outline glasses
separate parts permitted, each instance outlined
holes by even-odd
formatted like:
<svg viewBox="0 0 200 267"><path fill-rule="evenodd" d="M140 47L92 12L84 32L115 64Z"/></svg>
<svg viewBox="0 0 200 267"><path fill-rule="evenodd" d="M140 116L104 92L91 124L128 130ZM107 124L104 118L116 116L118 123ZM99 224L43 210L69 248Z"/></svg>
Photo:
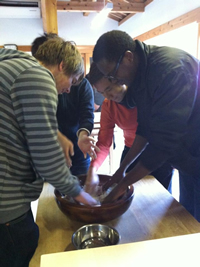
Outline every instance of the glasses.
<svg viewBox="0 0 200 267"><path fill-rule="evenodd" d="M121 84L122 83L123 85L123 80L121 79L119 79L115 77L121 63L124 56L124 52L120 57L113 71L113 74L103 76L105 77L103 78L107 78L111 83L117 83Z"/></svg>

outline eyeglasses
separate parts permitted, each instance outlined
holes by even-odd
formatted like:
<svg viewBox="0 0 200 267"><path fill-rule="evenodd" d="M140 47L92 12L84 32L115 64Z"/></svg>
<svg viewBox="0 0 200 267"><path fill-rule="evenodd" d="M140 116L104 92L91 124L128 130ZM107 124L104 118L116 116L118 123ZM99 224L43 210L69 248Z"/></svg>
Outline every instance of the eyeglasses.
<svg viewBox="0 0 200 267"><path fill-rule="evenodd" d="M111 83L119 83L119 84L123 83L123 80L121 79L119 79L115 77L120 65L122 60L124 56L124 52L120 57L113 71L113 74L103 76L105 77L103 78L107 78Z"/></svg>

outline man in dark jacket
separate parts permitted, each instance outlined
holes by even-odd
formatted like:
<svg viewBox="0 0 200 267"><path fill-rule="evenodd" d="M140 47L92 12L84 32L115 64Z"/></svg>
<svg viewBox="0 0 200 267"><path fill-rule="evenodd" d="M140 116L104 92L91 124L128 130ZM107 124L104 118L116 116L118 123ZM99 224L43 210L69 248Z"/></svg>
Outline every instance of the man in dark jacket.
<svg viewBox="0 0 200 267"><path fill-rule="evenodd" d="M126 188L130 184L134 183L160 166L167 161L179 170L180 180L180 201L185 207L196 219L200 221L200 111L200 100L199 61L186 52L175 48L165 47L149 46L137 40L134 41L129 35L121 31L112 31L104 34L99 38L95 46L93 54L93 60L104 76L114 83L125 84L129 86L126 92L115 92L112 87L102 88L101 92L109 99L119 102L129 108L137 106L138 112L138 124L137 135L132 147L120 167L113 176L111 183L118 182L118 185L110 194L105 201L110 201L116 199ZM139 155L139 160L135 167L124 177L125 170Z"/></svg>

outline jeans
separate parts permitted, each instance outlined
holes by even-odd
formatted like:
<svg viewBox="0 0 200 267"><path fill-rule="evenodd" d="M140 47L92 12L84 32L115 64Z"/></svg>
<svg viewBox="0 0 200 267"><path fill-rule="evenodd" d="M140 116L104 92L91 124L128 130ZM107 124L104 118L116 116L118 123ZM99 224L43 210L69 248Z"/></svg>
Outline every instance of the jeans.
<svg viewBox="0 0 200 267"><path fill-rule="evenodd" d="M160 167L156 170L151 173L151 175L155 177L170 193L171 191L171 180L173 173L173 168L170 164L166 162ZM122 151L121 161L121 163L130 149L129 147L125 146L123 152ZM138 160L137 158L128 168L126 172L128 172L132 169L133 169L136 164L137 164Z"/></svg>
<svg viewBox="0 0 200 267"><path fill-rule="evenodd" d="M38 227L35 223L33 217L31 209L28 212L14 220L11 221L5 224L0 224L0 267L28 267L31 259L35 251L38 244L39 235L39 231Z"/></svg>
<svg viewBox="0 0 200 267"><path fill-rule="evenodd" d="M87 174L90 164L90 158L88 154L86 158L84 158L84 156L82 152L78 147L79 146L74 145L74 156L71 157L72 161L72 167L70 169L71 173L76 176L79 175L83 174Z"/></svg>

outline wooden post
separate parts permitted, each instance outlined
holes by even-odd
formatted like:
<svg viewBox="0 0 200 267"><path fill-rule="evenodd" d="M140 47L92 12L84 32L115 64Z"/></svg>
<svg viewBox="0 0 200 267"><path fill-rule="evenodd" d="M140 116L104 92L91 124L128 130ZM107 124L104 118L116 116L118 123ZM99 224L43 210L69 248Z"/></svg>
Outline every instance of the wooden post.
<svg viewBox="0 0 200 267"><path fill-rule="evenodd" d="M57 15L57 0L41 0L41 7L43 22L43 28L44 32L49 33L51 32L54 33L58 34L58 30Z"/></svg>

